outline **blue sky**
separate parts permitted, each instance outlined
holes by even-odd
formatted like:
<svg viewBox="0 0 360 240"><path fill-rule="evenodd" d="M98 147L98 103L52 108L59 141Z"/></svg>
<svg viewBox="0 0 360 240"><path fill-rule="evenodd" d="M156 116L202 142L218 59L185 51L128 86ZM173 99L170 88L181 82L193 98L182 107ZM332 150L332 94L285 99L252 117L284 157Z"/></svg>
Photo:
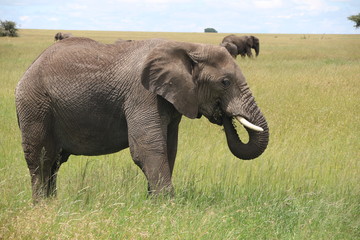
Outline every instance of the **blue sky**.
<svg viewBox="0 0 360 240"><path fill-rule="evenodd" d="M360 29L353 28L354 22L347 20L348 16L360 13L360 0L256 0L252 1L232 0L93 0L0 0L0 19L15 21L19 28L69 30L97 30L130 31L181 32L203 32L204 28L211 27L222 33L272 33L345 34L360 34Z"/></svg>

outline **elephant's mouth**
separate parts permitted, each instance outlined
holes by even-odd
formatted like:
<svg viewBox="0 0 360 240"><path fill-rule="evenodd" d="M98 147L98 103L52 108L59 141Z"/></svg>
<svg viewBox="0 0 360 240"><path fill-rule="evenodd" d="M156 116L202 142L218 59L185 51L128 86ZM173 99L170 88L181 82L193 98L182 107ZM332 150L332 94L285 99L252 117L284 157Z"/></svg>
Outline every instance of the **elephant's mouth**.
<svg viewBox="0 0 360 240"><path fill-rule="evenodd" d="M213 113L209 118L208 116L208 119L211 123L216 124L220 126L224 125L223 124L223 115L225 114L221 109L219 105L218 103L218 105L215 109Z"/></svg>
<svg viewBox="0 0 360 240"><path fill-rule="evenodd" d="M234 128L235 128L235 121L237 121L246 128L252 130L256 132L261 132L265 130L263 128L252 123L245 118L241 116L235 116L229 117L225 115L222 115L214 117L208 120L211 122L221 126L224 125L224 120L223 122L224 117L228 118L231 122Z"/></svg>
<svg viewBox="0 0 360 240"><path fill-rule="evenodd" d="M218 101L216 109L215 107L212 115L208 118L211 123L216 124L220 126L224 125L223 124L224 117L231 119L232 125L235 126L234 121L235 119L240 123L246 128L252 130L256 132L261 132L265 130L261 127L254 124L249 121L244 117L240 115L232 116L227 116L227 114L221 109L220 104Z"/></svg>
<svg viewBox="0 0 360 240"><path fill-rule="evenodd" d="M219 116L213 116L207 119L211 122L211 123L216 124L220 126L224 125L223 124L223 120L221 115Z"/></svg>

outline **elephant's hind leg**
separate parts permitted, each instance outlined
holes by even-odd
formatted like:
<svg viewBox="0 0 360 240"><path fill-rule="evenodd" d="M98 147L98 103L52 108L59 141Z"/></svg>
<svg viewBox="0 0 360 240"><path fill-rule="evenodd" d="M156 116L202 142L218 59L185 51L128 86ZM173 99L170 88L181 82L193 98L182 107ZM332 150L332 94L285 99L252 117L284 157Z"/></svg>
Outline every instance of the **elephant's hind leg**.
<svg viewBox="0 0 360 240"><path fill-rule="evenodd" d="M60 147L58 145L54 132L54 124L53 113L51 105L51 100L43 87L38 83L45 79L38 79L41 74L35 69L25 75L19 84L16 91L16 109L19 127L22 134L22 145L25 157L29 170L31 178L33 200L36 202L43 198L49 197L55 193L56 187L56 174L59 168L60 164L58 164L59 160Z"/></svg>
<svg viewBox="0 0 360 240"><path fill-rule="evenodd" d="M25 156L28 166L30 172L32 188L32 194L34 202L37 202L42 199L56 194L56 175L60 165L59 161L57 159L54 149L44 146L33 146L31 147L25 147Z"/></svg>
<svg viewBox="0 0 360 240"><path fill-rule="evenodd" d="M66 162L70 155L70 154L63 150L61 150L61 152L55 155L55 160L51 168L51 172L49 180L49 185L47 193L47 196L56 196L57 194L57 189L56 184L57 178L57 174L59 170L62 163Z"/></svg>
<svg viewBox="0 0 360 240"><path fill-rule="evenodd" d="M53 195L55 191L56 174L60 165L56 162L59 162L59 152L56 148L55 142L53 138L49 127L47 127L43 124L36 122L26 123L21 125L24 152L26 161L30 172L32 188L32 194L34 202L37 202L42 199Z"/></svg>

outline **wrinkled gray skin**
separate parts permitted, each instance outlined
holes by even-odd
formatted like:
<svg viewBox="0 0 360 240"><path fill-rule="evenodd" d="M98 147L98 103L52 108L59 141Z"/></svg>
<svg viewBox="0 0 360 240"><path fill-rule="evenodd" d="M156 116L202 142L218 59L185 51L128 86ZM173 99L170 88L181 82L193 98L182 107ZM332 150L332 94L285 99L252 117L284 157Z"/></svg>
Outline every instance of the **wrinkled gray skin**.
<svg viewBox="0 0 360 240"><path fill-rule="evenodd" d="M264 117L259 110L239 68L228 52L222 47L218 46L169 41L157 39L106 45L86 38L73 37L58 42L48 48L33 62L19 82L16 91L16 107L19 125L22 135L22 145L31 177L34 203L45 197L56 195L56 178L60 165L68 160L70 155L99 155L113 153L129 147L133 160L143 171L148 181L148 193L173 193L171 180L177 149L179 123L183 115L192 119L204 115L213 123L224 126L229 148L240 159L250 159L258 157L266 148L269 136L267 124ZM242 116L254 124L263 128L264 132L257 132L247 128L251 140L246 144L241 142L231 121L236 116Z"/></svg>
<svg viewBox="0 0 360 240"><path fill-rule="evenodd" d="M56 33L56 34L54 38L55 41L61 40L72 37L74 36L70 33L65 33L60 32Z"/></svg>
<svg viewBox="0 0 360 240"><path fill-rule="evenodd" d="M253 57L251 49L255 50L256 57L257 56L259 55L260 47L259 39L257 37L251 36L243 36L229 35L225 37L224 38L221 44L223 46L228 50L231 55L233 55L234 51L234 50L230 49L234 46L225 45L229 43L236 45L237 49L237 54L235 55L240 55L245 58L246 54L249 57Z"/></svg>

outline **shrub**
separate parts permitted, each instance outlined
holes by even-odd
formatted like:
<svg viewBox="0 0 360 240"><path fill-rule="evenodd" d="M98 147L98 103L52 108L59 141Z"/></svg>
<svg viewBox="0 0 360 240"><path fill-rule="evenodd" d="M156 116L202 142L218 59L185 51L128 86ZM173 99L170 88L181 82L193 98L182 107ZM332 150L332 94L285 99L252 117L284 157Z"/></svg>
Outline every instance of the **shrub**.
<svg viewBox="0 0 360 240"><path fill-rule="evenodd" d="M354 21L355 23L354 27L357 28L359 28L360 26L360 12L359 14L350 16L349 15L348 20Z"/></svg>
<svg viewBox="0 0 360 240"><path fill-rule="evenodd" d="M207 28L203 31L206 33L217 33L217 31L213 28Z"/></svg>
<svg viewBox="0 0 360 240"><path fill-rule="evenodd" d="M8 20L2 21L0 19L0 36L4 36L17 37L18 35L17 33L18 29L16 27L16 23L12 21L6 21Z"/></svg>

